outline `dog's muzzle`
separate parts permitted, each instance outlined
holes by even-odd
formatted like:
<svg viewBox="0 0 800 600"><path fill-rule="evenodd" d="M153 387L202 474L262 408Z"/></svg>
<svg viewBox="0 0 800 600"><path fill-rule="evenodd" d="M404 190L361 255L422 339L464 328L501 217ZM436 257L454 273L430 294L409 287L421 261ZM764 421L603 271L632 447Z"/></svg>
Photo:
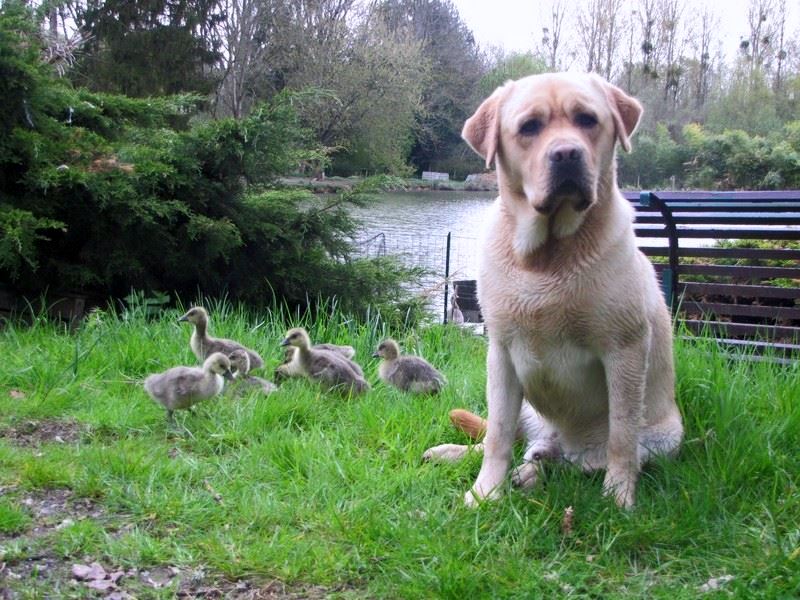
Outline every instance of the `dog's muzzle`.
<svg viewBox="0 0 800 600"><path fill-rule="evenodd" d="M548 182L548 192L543 203L535 207L538 212L545 215L553 213L565 201L569 201L575 211L584 211L591 205L591 193L586 170L584 151L580 146L569 144L561 144L552 148L548 154L550 174Z"/></svg>

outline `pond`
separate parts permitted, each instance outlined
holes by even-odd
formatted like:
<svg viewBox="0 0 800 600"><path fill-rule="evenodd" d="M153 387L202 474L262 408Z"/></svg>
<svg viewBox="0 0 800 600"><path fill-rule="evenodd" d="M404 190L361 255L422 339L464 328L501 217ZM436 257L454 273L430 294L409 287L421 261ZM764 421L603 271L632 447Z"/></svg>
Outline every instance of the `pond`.
<svg viewBox="0 0 800 600"><path fill-rule="evenodd" d="M359 245L363 254L371 256L384 254L399 255L406 264L425 268L431 274L423 280L421 289L417 290L428 298L431 309L439 316L443 309L447 250L447 235L451 232L450 263L449 268L450 280L476 278L477 244L486 213L495 196L493 192L437 192L415 192L383 193L367 206L354 208L351 213L362 223Z"/></svg>

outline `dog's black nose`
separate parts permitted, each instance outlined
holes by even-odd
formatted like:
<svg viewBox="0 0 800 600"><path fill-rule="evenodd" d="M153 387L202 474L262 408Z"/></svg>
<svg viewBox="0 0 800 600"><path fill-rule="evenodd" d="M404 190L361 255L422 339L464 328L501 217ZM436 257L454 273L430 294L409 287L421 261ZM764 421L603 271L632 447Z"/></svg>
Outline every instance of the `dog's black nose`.
<svg viewBox="0 0 800 600"><path fill-rule="evenodd" d="M549 159L551 163L558 164L566 164L578 162L582 159L583 154L581 148L572 144L562 144L552 148L549 152Z"/></svg>

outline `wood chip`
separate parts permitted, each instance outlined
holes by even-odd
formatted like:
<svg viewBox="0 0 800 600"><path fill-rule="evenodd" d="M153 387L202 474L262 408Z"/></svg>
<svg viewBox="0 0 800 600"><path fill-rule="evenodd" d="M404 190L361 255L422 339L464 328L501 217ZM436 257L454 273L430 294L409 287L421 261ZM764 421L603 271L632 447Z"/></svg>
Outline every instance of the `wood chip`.
<svg viewBox="0 0 800 600"><path fill-rule="evenodd" d="M566 536L571 535L573 531L574 511L573 506L569 506L565 508L564 513L562 520L561 525L562 534Z"/></svg>

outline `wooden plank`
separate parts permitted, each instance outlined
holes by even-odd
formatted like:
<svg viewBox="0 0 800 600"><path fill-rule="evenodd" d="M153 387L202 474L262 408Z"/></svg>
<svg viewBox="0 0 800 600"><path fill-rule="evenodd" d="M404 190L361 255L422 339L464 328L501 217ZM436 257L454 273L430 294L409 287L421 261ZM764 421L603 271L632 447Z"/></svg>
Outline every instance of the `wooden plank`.
<svg viewBox="0 0 800 600"><path fill-rule="evenodd" d="M669 253L669 248L665 246L661 247L642 246L638 248L642 252L647 256L652 257L667 257Z"/></svg>
<svg viewBox="0 0 800 600"><path fill-rule="evenodd" d="M730 258L756 259L773 260L800 260L800 250L794 249L775 249L753 248L727 248L703 247L701 248L680 248L678 252L680 257Z"/></svg>
<svg viewBox="0 0 800 600"><path fill-rule="evenodd" d="M763 201L688 201L670 201L665 205L673 212L708 212L712 213L719 212L764 212L768 213L786 211L784 212L795 213L800 209L800 202L782 201L767 202ZM652 210L652 207L641 205L645 208Z"/></svg>
<svg viewBox="0 0 800 600"><path fill-rule="evenodd" d="M790 366L800 361L800 345L794 344L786 344L775 342L760 342L752 340L743 340L724 338L712 338L724 356L733 360L743 360L755 362L767 362ZM693 343L706 343L710 338L696 335L682 335L679 339Z"/></svg>
<svg viewBox="0 0 800 600"><path fill-rule="evenodd" d="M682 274L697 275L720 276L743 278L785 278L789 279L800 278L800 268L786 267L769 267L742 265L706 265L688 264L686 265L681 265L679 271Z"/></svg>
<svg viewBox="0 0 800 600"><path fill-rule="evenodd" d="M800 299L800 288L785 288L773 286L735 284L706 283L691 282L679 282L678 287L678 292L680 296L693 294L704 295L716 295L736 297L759 298L767 298Z"/></svg>
<svg viewBox="0 0 800 600"><path fill-rule="evenodd" d="M762 202L773 202L777 201L800 202L800 190L779 190L777 191L652 191L659 199L666 202L691 200L698 201ZM640 191L628 191L623 193L623 197L631 201L640 201Z"/></svg>
<svg viewBox="0 0 800 600"><path fill-rule="evenodd" d="M800 344L795 344L780 342L768 342L756 340L742 340L727 338L716 338L717 343L734 346L745 346L761 352L770 351L775 351L778 353L787 354L800 352Z"/></svg>
<svg viewBox="0 0 800 600"><path fill-rule="evenodd" d="M781 227L759 229L749 228L733 229L707 228L682 226L677 228L677 234L679 238L712 239L760 239L783 240L800 240L800 228L792 229ZM636 235L640 237L665 237L662 229L636 228Z"/></svg>
<svg viewBox="0 0 800 600"><path fill-rule="evenodd" d="M677 224L718 225L746 225L755 227L764 226L783 226L800 224L800 212L794 213L733 213L729 212L711 213L706 212L698 213L691 213L681 212L672 214L673 221Z"/></svg>
<svg viewBox="0 0 800 600"><path fill-rule="evenodd" d="M738 304L711 302L684 301L679 304L679 312L686 313L713 314L719 316L740 316L787 320L795 319L800 320L800 307L789 307L760 305Z"/></svg>
<svg viewBox="0 0 800 600"><path fill-rule="evenodd" d="M716 337L723 336L727 337L738 336L745 336L749 338L759 338L763 341L767 341L779 339L800 342L800 327L773 326L757 324L747 324L715 321L693 320L682 320L685 326L692 332L706 335L710 334Z"/></svg>

